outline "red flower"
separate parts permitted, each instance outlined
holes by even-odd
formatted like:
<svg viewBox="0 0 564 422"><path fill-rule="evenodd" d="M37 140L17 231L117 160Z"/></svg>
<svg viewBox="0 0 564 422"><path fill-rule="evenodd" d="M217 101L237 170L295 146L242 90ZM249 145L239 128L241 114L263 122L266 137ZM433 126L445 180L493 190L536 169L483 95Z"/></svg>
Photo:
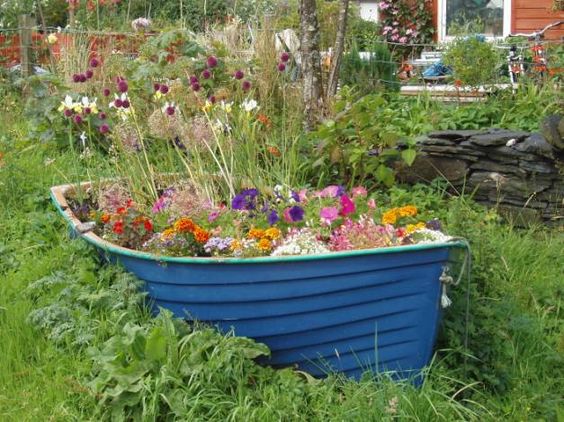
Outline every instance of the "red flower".
<svg viewBox="0 0 564 422"><path fill-rule="evenodd" d="M118 221L116 222L115 222L112 229L114 233L119 235L122 234L123 234L124 229L123 225L124 225L123 221Z"/></svg>
<svg viewBox="0 0 564 422"><path fill-rule="evenodd" d="M153 225L151 221L147 219L144 222L144 226L145 230L149 232L153 231Z"/></svg>
<svg viewBox="0 0 564 422"><path fill-rule="evenodd" d="M120 207L118 208L117 208L116 212L121 215L126 213L126 208L124 207Z"/></svg>

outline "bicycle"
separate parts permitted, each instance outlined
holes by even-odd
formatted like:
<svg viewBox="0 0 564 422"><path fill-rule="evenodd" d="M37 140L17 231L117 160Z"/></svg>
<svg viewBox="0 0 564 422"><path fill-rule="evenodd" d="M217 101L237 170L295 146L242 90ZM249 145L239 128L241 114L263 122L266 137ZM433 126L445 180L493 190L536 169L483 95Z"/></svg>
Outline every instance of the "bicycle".
<svg viewBox="0 0 564 422"><path fill-rule="evenodd" d="M550 29L558 26L564 23L564 19L550 24L540 30L529 33L517 33L509 34L507 38L514 37L526 37L529 41L533 41L534 45L531 47L532 57L532 68L541 81L544 80L548 71L546 51L542 41L544 37L545 32ZM515 44L510 47L508 57L507 55L509 77L512 84L515 85L520 75L525 74L527 70L525 61L521 49L521 54L517 54L517 47Z"/></svg>

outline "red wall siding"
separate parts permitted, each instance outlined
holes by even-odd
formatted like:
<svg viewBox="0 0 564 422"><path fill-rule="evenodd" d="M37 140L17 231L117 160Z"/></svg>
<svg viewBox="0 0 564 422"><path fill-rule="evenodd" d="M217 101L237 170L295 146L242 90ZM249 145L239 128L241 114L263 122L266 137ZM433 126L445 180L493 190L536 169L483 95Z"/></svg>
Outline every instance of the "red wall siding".
<svg viewBox="0 0 564 422"><path fill-rule="evenodd" d="M560 20L564 20L564 11L556 12L552 10L553 0L512 0L512 32L531 32L540 29L553 22ZM547 31L545 35L546 39L561 39L564 35L564 24L559 27Z"/></svg>

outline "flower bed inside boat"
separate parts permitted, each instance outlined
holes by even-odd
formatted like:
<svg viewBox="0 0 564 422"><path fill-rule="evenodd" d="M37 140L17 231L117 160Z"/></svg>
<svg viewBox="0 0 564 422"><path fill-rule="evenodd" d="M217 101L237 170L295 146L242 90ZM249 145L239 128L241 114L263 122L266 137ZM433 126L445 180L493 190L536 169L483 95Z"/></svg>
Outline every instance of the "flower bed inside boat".
<svg viewBox="0 0 564 422"><path fill-rule="evenodd" d="M128 199L112 213L94 209L80 209L78 203L67 201L74 191L70 185L52 188L51 195L56 205L77 233L144 281L146 290L156 309L162 307L172 310L176 316L208 322L224 331L233 329L237 335L247 336L269 345L273 355L264 362L276 366L296 366L318 377L335 370L357 378L364 370L390 371L398 378L416 376L430 360L440 318L441 275L453 248L463 246L413 220L417 216L414 207L405 206L383 211L376 222L376 208L363 189L349 195L339 192L340 187L331 187L308 197L306 192L288 192L292 201L265 204L255 190L246 190L233 199L228 210L206 210L209 225L188 216L165 220L161 223L137 211ZM184 249L168 249L164 242L154 249L154 243L166 240L167 236L183 238L193 254L187 257ZM231 220L232 232L214 232L214 225L227 221L230 212L240 215L243 222ZM309 201L317 201L318 225L308 222ZM116 239L127 232L127 246L139 245L139 250L123 247ZM408 223L403 227L392 226L402 219ZM167 203L164 192L157 202ZM162 212L156 203L154 216ZM167 225L161 231L159 224Z"/></svg>

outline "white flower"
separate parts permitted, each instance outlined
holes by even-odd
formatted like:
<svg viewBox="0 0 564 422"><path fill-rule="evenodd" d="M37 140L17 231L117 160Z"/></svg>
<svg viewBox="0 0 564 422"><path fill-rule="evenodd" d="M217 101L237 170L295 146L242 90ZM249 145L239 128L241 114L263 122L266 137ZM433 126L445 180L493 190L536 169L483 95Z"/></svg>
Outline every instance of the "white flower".
<svg viewBox="0 0 564 422"><path fill-rule="evenodd" d="M80 136L80 140L84 149L85 145L86 147L86 142L87 138L86 133L85 134L84 130Z"/></svg>
<svg viewBox="0 0 564 422"><path fill-rule="evenodd" d="M61 112L65 110L66 109L73 109L75 105L75 104L71 96L70 95L66 95L64 101L62 101L60 107L59 105L58 111Z"/></svg>
<svg viewBox="0 0 564 422"><path fill-rule="evenodd" d="M231 113L232 112L232 108L233 102L225 103L227 102L221 101L220 104L220 108L227 113Z"/></svg>
<svg viewBox="0 0 564 422"><path fill-rule="evenodd" d="M58 39L56 35L52 33L47 36L47 40L48 44L53 45L57 43Z"/></svg>
<svg viewBox="0 0 564 422"><path fill-rule="evenodd" d="M245 99L241 105L244 110L248 113L249 113L254 110L259 108L258 105L257 101L253 99Z"/></svg>

